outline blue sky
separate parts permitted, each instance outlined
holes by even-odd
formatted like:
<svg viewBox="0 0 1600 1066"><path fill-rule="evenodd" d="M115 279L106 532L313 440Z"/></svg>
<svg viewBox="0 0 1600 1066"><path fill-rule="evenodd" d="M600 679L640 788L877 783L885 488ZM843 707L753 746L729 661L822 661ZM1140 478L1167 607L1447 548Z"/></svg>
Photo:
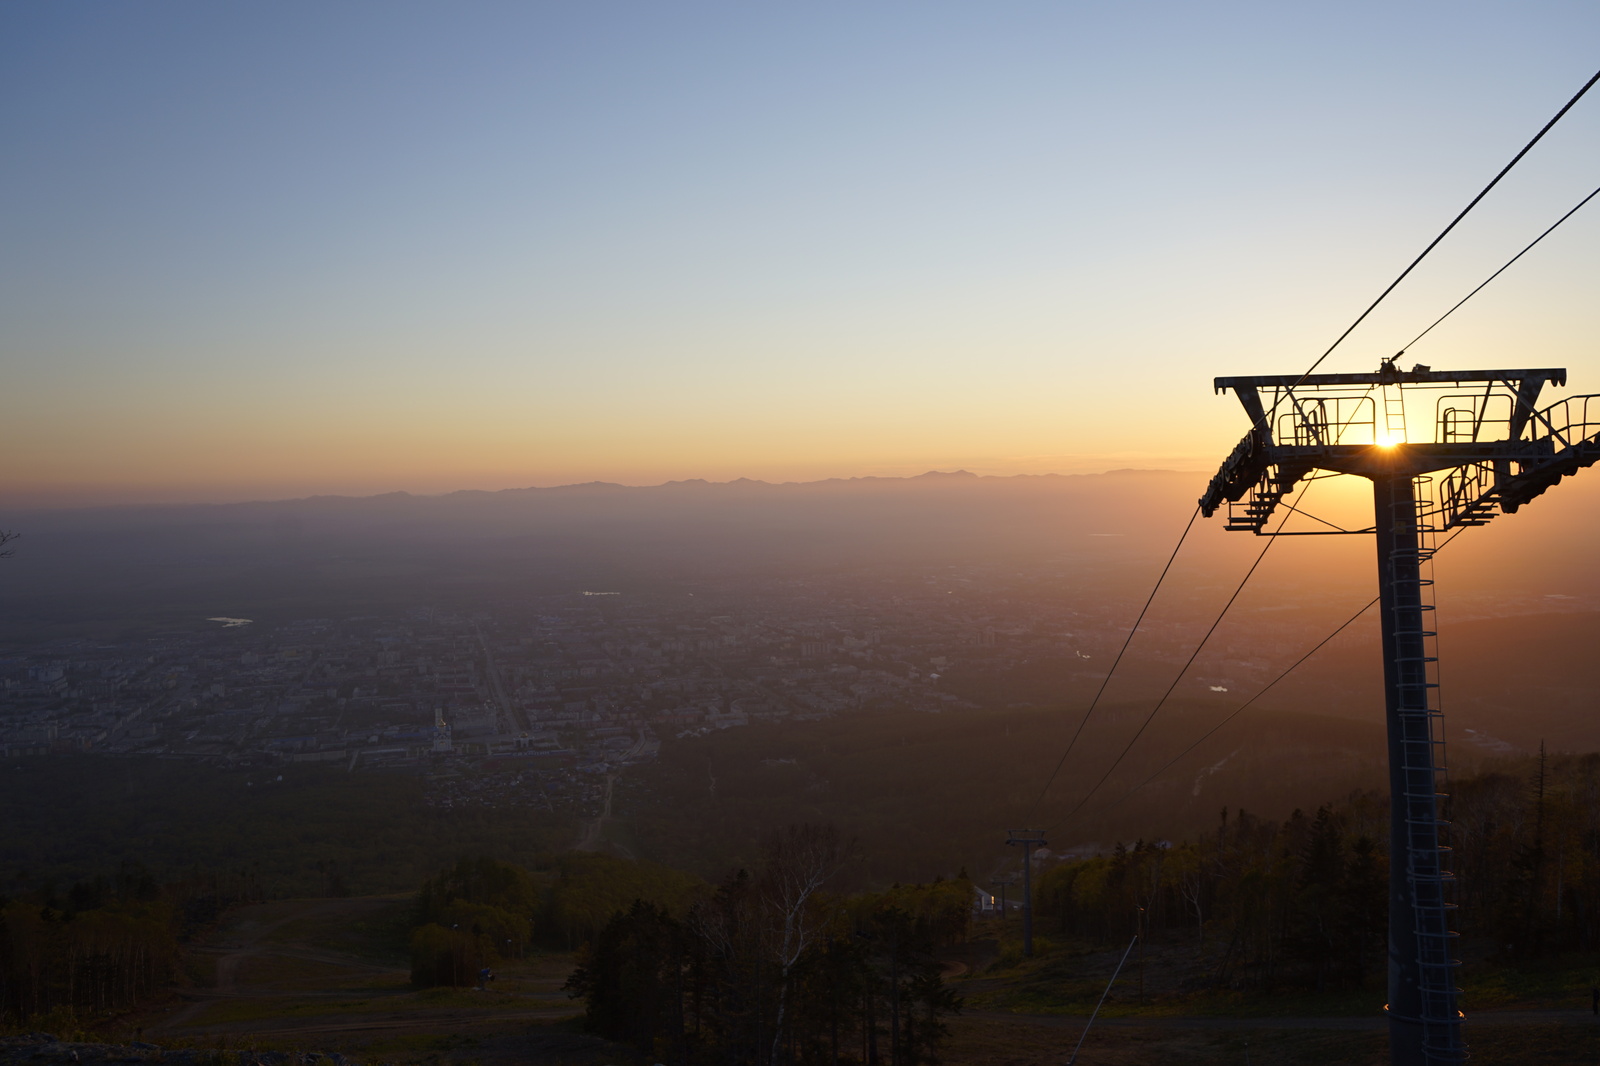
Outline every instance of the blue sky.
<svg viewBox="0 0 1600 1066"><path fill-rule="evenodd" d="M807 4L11 4L0 19L0 357L6 364L0 506L148 499L207 499L689 477L781 479L964 467L998 473L1211 464L1243 429L1235 404L1209 391L1214 374L1300 371L1597 68L1600 10L1586 4ZM1600 182L1600 90L1567 118L1329 366L1369 369ZM1427 363L1571 366L1576 391L1600 390L1595 285L1600 218L1581 214L1413 353Z"/></svg>

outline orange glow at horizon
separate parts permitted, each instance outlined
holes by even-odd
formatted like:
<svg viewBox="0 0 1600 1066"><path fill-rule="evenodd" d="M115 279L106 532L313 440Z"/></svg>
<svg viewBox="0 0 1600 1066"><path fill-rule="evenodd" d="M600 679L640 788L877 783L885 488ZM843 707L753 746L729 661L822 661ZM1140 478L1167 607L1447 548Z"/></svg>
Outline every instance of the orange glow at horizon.
<svg viewBox="0 0 1600 1066"><path fill-rule="evenodd" d="M990 474L1088 473L1126 467L1212 472L1246 429L1234 399L1213 394L1213 376L1302 371L1481 182L1588 73L1599 8L1552 42L1544 21L1508 6L1454 24L1449 48L1431 10L1396 11L1380 35L1340 7L1294 6L1276 18L1163 2L1159 12L1037 4L1002 20L978 6L694 9L635 3L626 19L595 5L500 5L464 20L441 8L329 7L314 34L274 5L217 7L202 24L176 8L0 6L8 94L0 125L15 165L0 175L0 359L6 367L0 449L0 513L18 508L684 480L809 480L961 469ZM1371 370L1575 203L1600 165L1600 108L1591 97L1337 348L1325 369ZM1600 302L1592 300L1597 204L1421 340L1416 355L1435 365L1504 366L1514 352L1570 368L1575 391L1600 390Z"/></svg>

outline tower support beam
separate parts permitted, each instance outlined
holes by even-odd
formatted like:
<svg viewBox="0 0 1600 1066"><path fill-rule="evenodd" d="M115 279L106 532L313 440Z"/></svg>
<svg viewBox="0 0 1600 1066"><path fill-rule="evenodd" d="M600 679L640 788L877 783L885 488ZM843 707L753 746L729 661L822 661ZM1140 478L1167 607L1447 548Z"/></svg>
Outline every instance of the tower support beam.
<svg viewBox="0 0 1600 1066"><path fill-rule="evenodd" d="M1388 1012L1392 1064L1396 1066L1424 1066L1461 1061L1465 1056L1450 947L1455 934L1450 930L1445 888L1450 876L1439 837L1442 760L1428 644L1428 597L1421 567L1431 550L1411 471L1396 470L1373 478L1391 805L1388 948Z"/></svg>
<svg viewBox="0 0 1600 1066"><path fill-rule="evenodd" d="M1442 743L1427 625L1432 609L1421 565L1431 557L1433 533L1485 524L1496 514L1510 514L1578 470L1600 463L1600 396L1570 396L1537 410L1543 387L1566 383L1562 368L1435 371L1422 364L1404 372L1389 358L1374 373L1217 377L1216 389L1234 391L1251 419L1250 428L1219 468L1198 504L1207 518L1227 505L1227 529L1273 536L1377 534L1391 803L1388 976L1391 1061L1398 1066L1430 1066L1463 1061L1462 1020L1457 1003L1447 887L1453 881L1440 840ZM1269 531L1269 518L1298 483L1317 470L1366 477L1374 484L1375 523L1372 530ZM1427 398L1431 397L1433 433L1407 433L1407 421L1428 425Z"/></svg>

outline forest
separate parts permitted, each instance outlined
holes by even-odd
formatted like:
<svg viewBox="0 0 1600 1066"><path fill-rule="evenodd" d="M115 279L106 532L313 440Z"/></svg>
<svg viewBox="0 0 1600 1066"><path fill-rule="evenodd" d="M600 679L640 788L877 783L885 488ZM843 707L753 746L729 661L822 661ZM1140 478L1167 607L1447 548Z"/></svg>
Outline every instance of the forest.
<svg viewBox="0 0 1600 1066"><path fill-rule="evenodd" d="M663 1062L807 1063L848 1061L906 1066L933 1060L945 1018L961 1004L940 977L941 964L972 934L976 885L966 876L854 893L831 892L852 851L831 827L796 825L763 836L751 868L733 870L713 884L672 876L666 869L597 856L567 857L542 875L483 860L465 862L423 887L413 941L415 982L467 983L517 936L583 945L568 989L584 998L589 1028ZM1192 944L1208 962L1183 991L1229 990L1245 994L1382 989L1386 920L1387 806L1382 793L1361 790L1340 802L1275 821L1223 807L1212 830L1181 841L1134 841L1088 859L1043 862L1034 887L1042 950L1066 961L1127 943L1137 933L1162 945ZM1513 967L1553 956L1600 952L1600 753L1514 760L1454 782L1450 799L1464 946L1478 967ZM996 968L1016 963L1015 930L990 923L978 935L1002 938ZM590 894L600 881L613 886L604 900Z"/></svg>
<svg viewBox="0 0 1600 1066"><path fill-rule="evenodd" d="M627 1044L655 1060L682 1063L799 1063L856 1061L905 1066L934 1061L946 1017L960 1005L941 977L937 951L967 939L976 891L966 876L924 885L895 885L883 891L844 895L828 889L854 848L834 827L798 824L772 831L760 841L755 868L733 870L713 886L659 867L590 855L566 855L544 876L487 859L465 860L421 889L411 943L413 983L463 985L483 980L482 973L531 939L562 944L581 936L578 966L566 985L571 995L583 998L590 1031Z"/></svg>
<svg viewBox="0 0 1600 1066"><path fill-rule="evenodd" d="M113 875L98 875L59 894L53 886L18 898L0 898L0 1022L20 1023L102 1016L131 1008L148 996L169 987L177 975L183 943L194 931L210 923L226 907L247 899L247 886L237 878L200 874L162 885L136 862L123 862Z"/></svg>
<svg viewBox="0 0 1600 1066"><path fill-rule="evenodd" d="M1008 982L1017 961L1015 924L972 923L980 889L965 870L921 881L883 877L846 824L788 822L740 842L749 856L710 878L669 865L608 854L529 848L522 836L462 835L452 862L442 841L413 852L386 877L431 860L433 871L417 877L408 933L413 987L470 986L503 962L544 954L577 959L568 987L594 1031L662 1062L797 1063L848 1061L906 1066L932 1060L946 1018L961 1005L938 974L951 959L979 960ZM1074 973L1143 932L1157 967L1185 952L1205 965L1185 971L1179 993L1380 990L1383 982L1387 804L1382 792L1358 789L1341 801L1276 819L1222 806L1204 832L1119 842L1088 858L1043 857L1033 879L1040 949L1058 973ZM0 1012L7 1027L38 1025L40 1019L110 1017L173 985L190 942L230 906L284 895L285 879L249 864L159 871L122 859L74 882L17 880L0 902ZM1472 974L1600 953L1600 753L1508 759L1452 781L1448 806L1462 951ZM307 825L304 883L315 896L350 893L343 869L312 843Z"/></svg>
<svg viewBox="0 0 1600 1066"><path fill-rule="evenodd" d="M1382 977L1386 919L1388 802L1382 793L1362 792L1308 815L1299 811L1279 822L1221 809L1214 831L1179 843L1139 841L1097 857L1053 866L1037 881L1037 906L1044 925L1064 937L1095 943L1122 943L1138 932L1212 942L1222 952L1210 980L1230 988L1359 987ZM1452 782L1447 807L1459 906L1456 927L1474 955L1510 964L1563 953L1600 951L1600 753L1516 760Z"/></svg>

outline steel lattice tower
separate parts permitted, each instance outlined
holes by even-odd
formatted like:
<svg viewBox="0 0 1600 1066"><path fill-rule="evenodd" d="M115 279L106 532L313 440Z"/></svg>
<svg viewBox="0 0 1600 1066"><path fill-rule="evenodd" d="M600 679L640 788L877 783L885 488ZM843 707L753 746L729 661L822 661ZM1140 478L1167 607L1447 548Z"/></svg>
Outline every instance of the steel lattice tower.
<svg viewBox="0 0 1600 1066"><path fill-rule="evenodd" d="M1403 372L1389 359L1376 373L1216 378L1216 391L1233 390L1253 422L1251 428L1214 476L1199 504L1208 518L1227 502L1227 529L1265 535L1376 534L1391 803L1387 1009L1392 1063L1403 1066L1461 1062L1466 1056L1453 973L1449 849L1441 843L1444 755L1429 624L1431 581L1422 576L1440 531L1485 524L1497 513L1510 513L1575 471L1600 461L1600 397L1572 397L1540 410L1536 405L1545 384L1564 385L1564 369L1436 371L1421 365ZM1283 498L1314 470L1363 476L1374 484L1374 525L1368 529L1281 533L1265 527ZM1417 408L1419 395L1434 395L1431 440L1409 441L1406 432L1407 401Z"/></svg>

